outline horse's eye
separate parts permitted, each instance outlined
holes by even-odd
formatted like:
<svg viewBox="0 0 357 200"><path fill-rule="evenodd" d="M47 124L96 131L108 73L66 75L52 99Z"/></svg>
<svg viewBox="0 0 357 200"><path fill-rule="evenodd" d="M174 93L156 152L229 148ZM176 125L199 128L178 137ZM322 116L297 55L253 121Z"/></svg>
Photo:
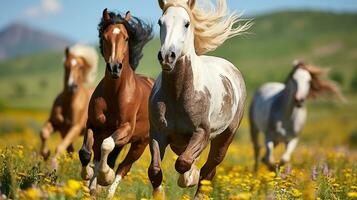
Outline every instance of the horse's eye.
<svg viewBox="0 0 357 200"><path fill-rule="evenodd" d="M158 20L158 25L161 26L162 24L161 19Z"/></svg>
<svg viewBox="0 0 357 200"><path fill-rule="evenodd" d="M185 28L188 28L190 26L190 22L188 22L185 24Z"/></svg>
<svg viewBox="0 0 357 200"><path fill-rule="evenodd" d="M128 36L125 40L125 41L129 41L129 37Z"/></svg>

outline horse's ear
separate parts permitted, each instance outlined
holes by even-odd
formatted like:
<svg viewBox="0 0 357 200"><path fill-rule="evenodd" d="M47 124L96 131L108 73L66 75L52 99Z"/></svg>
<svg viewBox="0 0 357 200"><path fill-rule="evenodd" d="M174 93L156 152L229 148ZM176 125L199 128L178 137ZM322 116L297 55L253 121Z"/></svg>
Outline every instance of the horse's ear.
<svg viewBox="0 0 357 200"><path fill-rule="evenodd" d="M68 45L65 49L65 56L68 57L69 53L69 49Z"/></svg>
<svg viewBox="0 0 357 200"><path fill-rule="evenodd" d="M163 10L166 3L166 0L158 0L160 8Z"/></svg>
<svg viewBox="0 0 357 200"><path fill-rule="evenodd" d="M293 61L293 67L295 68L300 66L305 65L304 61L296 59L296 60Z"/></svg>
<svg viewBox="0 0 357 200"><path fill-rule="evenodd" d="M127 11L125 16L125 20L128 22L129 22L131 18L131 14L130 11Z"/></svg>
<svg viewBox="0 0 357 200"><path fill-rule="evenodd" d="M103 11L103 16L102 17L105 21L109 21L111 17L110 16L107 10L107 9L106 7Z"/></svg>
<svg viewBox="0 0 357 200"><path fill-rule="evenodd" d="M188 2L187 2L189 7L191 8L189 9L193 9L195 5L196 1L197 0L188 0Z"/></svg>

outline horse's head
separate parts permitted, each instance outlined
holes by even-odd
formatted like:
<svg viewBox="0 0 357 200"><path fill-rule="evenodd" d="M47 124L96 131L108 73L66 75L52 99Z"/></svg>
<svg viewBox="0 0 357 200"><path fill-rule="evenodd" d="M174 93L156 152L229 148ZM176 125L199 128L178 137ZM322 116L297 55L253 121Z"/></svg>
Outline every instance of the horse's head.
<svg viewBox="0 0 357 200"><path fill-rule="evenodd" d="M289 88L289 92L296 106L301 107L302 107L305 101L309 95L311 86L312 77L309 71L303 67L301 67L305 65L301 62L298 62L294 63L294 68L289 77L286 84L287 84L287 88Z"/></svg>
<svg viewBox="0 0 357 200"><path fill-rule="evenodd" d="M73 55L70 51L69 47L68 46L65 50L65 59L64 63L65 73L65 89L66 89L71 92L76 92L77 89L80 84L83 83L85 78L83 73L84 69L87 65L85 60L81 57Z"/></svg>
<svg viewBox="0 0 357 200"><path fill-rule="evenodd" d="M100 36L100 40L102 53L105 60L107 69L113 78L119 78L123 67L124 62L130 62L125 60L130 58L128 56L129 52L129 35L125 25L125 23L128 23L131 17L130 12L127 12L125 18L120 22L116 23L113 19L115 17L119 17L107 12L107 9L104 9L102 18L102 22L107 23L107 26L101 31Z"/></svg>
<svg viewBox="0 0 357 200"><path fill-rule="evenodd" d="M193 43L194 35L190 17L188 9L192 9L195 4L195 0L188 0L186 4L172 5L167 5L166 0L159 0L160 7L164 10L163 14L157 23L160 25L160 32L161 48L158 54L158 58L162 66L163 71L171 71L174 67L178 59L183 55L187 54L191 46L194 52L194 47Z"/></svg>
<svg viewBox="0 0 357 200"><path fill-rule="evenodd" d="M292 95L296 105L300 108L308 97L316 97L323 94L331 94L336 96L345 103L346 100L340 91L340 90L336 84L328 80L323 80L322 77L328 73L328 70L298 61L294 62L294 68L289 77L286 83L288 88L290 88L290 95Z"/></svg>

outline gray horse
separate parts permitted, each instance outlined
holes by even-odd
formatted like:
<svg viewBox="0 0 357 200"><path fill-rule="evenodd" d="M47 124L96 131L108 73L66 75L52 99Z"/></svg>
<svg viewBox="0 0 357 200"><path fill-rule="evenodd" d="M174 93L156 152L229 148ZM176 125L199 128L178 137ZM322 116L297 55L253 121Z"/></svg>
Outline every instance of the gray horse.
<svg viewBox="0 0 357 200"><path fill-rule="evenodd" d="M307 111L304 102L309 97L315 97L321 94L326 93L334 94L342 100L344 99L340 91L336 85L330 81L325 80L321 80L321 76L327 74L326 70L297 61L296 60L292 71L284 83L267 83L260 87L255 94L251 105L249 113L251 137L254 148L255 164L254 169L257 170L259 162L259 152L260 148L258 140L258 135L259 131L265 132L265 139L266 153L262 161L267 165L270 170L274 170L276 166L273 154L273 149L278 143L286 143L286 149L279 164L282 165L289 161L292 153L296 147L298 142L298 136L305 124L307 115Z"/></svg>

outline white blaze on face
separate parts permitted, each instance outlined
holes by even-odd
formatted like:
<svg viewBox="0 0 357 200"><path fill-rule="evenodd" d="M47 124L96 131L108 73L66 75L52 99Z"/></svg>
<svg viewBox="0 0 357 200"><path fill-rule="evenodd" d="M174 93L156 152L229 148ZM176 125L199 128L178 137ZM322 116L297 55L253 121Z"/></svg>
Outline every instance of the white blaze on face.
<svg viewBox="0 0 357 200"><path fill-rule="evenodd" d="M72 74L72 70L70 70L70 72L68 80L68 86L70 86L74 83L74 79ZM73 67L78 64L77 63L76 59L72 59L70 62L72 68Z"/></svg>
<svg viewBox="0 0 357 200"><path fill-rule="evenodd" d="M112 33L116 35L120 33L120 29L116 27L117 28L114 28Z"/></svg>
<svg viewBox="0 0 357 200"><path fill-rule="evenodd" d="M296 98L300 100L300 99L304 99L308 96L310 88L310 83L312 78L309 72L303 69L299 69L301 68L297 69L293 75L293 79L296 81L297 85L297 87Z"/></svg>

